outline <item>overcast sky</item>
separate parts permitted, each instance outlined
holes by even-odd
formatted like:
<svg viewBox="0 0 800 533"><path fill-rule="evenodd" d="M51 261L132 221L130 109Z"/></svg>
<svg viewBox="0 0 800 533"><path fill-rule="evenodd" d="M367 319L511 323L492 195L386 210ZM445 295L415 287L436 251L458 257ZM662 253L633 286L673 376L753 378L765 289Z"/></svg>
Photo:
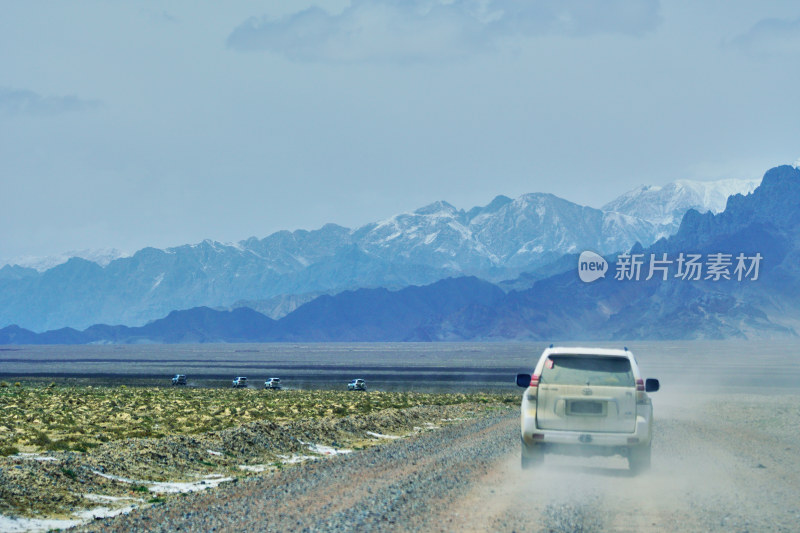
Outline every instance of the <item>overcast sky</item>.
<svg viewBox="0 0 800 533"><path fill-rule="evenodd" d="M443 199L462 209L489 203L496 196L548 191L572 201L597 207L639 184L662 184L678 179L757 178L774 165L794 162L800 155L800 3L788 1L529 0L452 0L145 2L0 0L0 259L39 256L89 248L116 248L131 252L146 246L166 247L211 239L229 242L286 229L314 229L330 221L352 228Z"/></svg>

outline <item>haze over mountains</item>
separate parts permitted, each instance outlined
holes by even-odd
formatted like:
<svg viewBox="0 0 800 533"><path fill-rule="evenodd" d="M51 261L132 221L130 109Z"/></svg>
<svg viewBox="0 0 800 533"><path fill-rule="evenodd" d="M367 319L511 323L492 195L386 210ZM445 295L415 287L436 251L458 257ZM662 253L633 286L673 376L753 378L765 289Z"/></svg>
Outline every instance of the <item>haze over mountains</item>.
<svg viewBox="0 0 800 533"><path fill-rule="evenodd" d="M747 194L756 188L761 180L726 179L706 182L687 180L679 180L663 186L651 186L643 185L624 194L602 207L602 211L624 214L660 226L658 234L669 235L676 231L683 215L689 209L718 213L724 209L727 197L733 194ZM19 266L43 272L77 257L104 266L117 259L130 257L132 254L114 248L110 249L89 249L64 252L57 255L40 257L32 256L20 257L0 263L0 266ZM476 207L467 212L459 211L445 202L438 202L417 211L419 213L444 206L463 216L457 218L473 218L479 215L486 216L481 211L498 207L510 201L507 197L499 196L485 208ZM390 224L408 222L410 213L405 213L379 223L369 224L353 232L362 234L365 228L385 227ZM243 245L259 240L252 238L238 244ZM517 200L521 201L537 195L526 195ZM279 232L272 236L284 234L288 232Z"/></svg>
<svg viewBox="0 0 800 533"><path fill-rule="evenodd" d="M767 173L763 186L750 196L733 196L723 214L688 212L677 235L654 243L649 250L677 253L678 248L721 251L732 247L750 253L759 245L770 257L761 274L767 277L758 284L668 283L579 283L574 261L554 250L573 252L588 248L611 254L628 248L638 234L630 229L648 227L639 217L577 206L547 194L526 195L515 200L499 197L487 206L463 212L443 202L352 231L330 225L314 232L280 232L262 240L251 239L234 246L209 242L167 250L144 249L130 258L114 260L105 267L77 258L42 273L19 267L4 267L0 272L4 297L10 288L48 284L62 312L103 309L154 293L167 281L188 297L197 288L204 288L203 296L226 297L226 291L243 278L249 283L264 277L264 257L269 259L268 275L278 272L304 285L363 281L368 273L377 288L360 287L334 296L322 295L275 321L250 309L212 310L204 304L176 306L142 327L96 325L86 330L64 329L39 335L17 326L0 329L0 343L51 342L182 342L306 340L369 340L550 339L563 335L592 338L687 338L769 334L794 335L792 325L773 316L796 317L794 300L787 298L786 279L796 284L797 272L786 259L797 240L798 203L791 203L800 190L800 170L782 166ZM443 278L474 269L486 278L555 260L569 265L521 290L505 291L488 281L475 277ZM661 224L650 223L649 229L671 225L665 210L644 205L648 202L665 203L662 191L643 188L619 198L619 210L659 213ZM715 196L684 185L666 195L673 210L678 196L708 199ZM82 298L79 293L102 287L102 278L121 287L104 299ZM431 284L407 282L412 277L438 276Z"/></svg>

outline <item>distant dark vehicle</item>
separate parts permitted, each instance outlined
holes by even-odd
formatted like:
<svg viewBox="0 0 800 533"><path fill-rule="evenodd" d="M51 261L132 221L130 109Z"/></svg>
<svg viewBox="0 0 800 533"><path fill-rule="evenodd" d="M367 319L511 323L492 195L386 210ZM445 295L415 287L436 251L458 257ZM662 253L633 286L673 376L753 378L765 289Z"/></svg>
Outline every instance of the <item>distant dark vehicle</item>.
<svg viewBox="0 0 800 533"><path fill-rule="evenodd" d="M274 378L269 378L265 381L264 386L265 389L276 390L281 390L282 388L281 382L280 378L276 378L272 377Z"/></svg>
<svg viewBox="0 0 800 533"><path fill-rule="evenodd" d="M176 374L172 379L172 385L175 386L183 385L183 386L187 385L187 379L186 375Z"/></svg>
<svg viewBox="0 0 800 533"><path fill-rule="evenodd" d="M247 388L247 377L243 377L239 376L241 377L236 377L232 382L232 387L235 388Z"/></svg>
<svg viewBox="0 0 800 533"><path fill-rule="evenodd" d="M355 379L349 382L347 387L349 391L366 391L367 387L366 383L364 379Z"/></svg>

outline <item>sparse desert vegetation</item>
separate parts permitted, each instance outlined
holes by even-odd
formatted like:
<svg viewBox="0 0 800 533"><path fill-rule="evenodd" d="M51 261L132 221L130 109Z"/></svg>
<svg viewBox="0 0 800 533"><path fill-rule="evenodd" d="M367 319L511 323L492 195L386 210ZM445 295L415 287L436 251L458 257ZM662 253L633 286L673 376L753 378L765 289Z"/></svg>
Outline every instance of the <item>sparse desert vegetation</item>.
<svg viewBox="0 0 800 533"><path fill-rule="evenodd" d="M219 482L276 470L297 462L347 449L355 450L384 442L399 435L406 435L490 412L512 410L517 398L512 394L446 394L304 390L281 391L184 388L159 388L32 385L0 388L0 456L0 497L0 515L21 516L72 516L76 509L92 508L99 499L137 505L161 503L176 491L168 486L178 483L212 486Z"/></svg>
<svg viewBox="0 0 800 533"><path fill-rule="evenodd" d="M401 409L417 406L437 406L479 403L517 402L516 394L439 394L384 392L359 393L315 390L292 391L162 388L56 386L52 384L45 386L21 386L0 388L0 455L11 455L19 452L74 451L84 452L106 442L130 438L159 438L171 435L193 435L222 430L260 420L268 420L279 423L306 418L342 417L357 414L366 414L390 408Z"/></svg>

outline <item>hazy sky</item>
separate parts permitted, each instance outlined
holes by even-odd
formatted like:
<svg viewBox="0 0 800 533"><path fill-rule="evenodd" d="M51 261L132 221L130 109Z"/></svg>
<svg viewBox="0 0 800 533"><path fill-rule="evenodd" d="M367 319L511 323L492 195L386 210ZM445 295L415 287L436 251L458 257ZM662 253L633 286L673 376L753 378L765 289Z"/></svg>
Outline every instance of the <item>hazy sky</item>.
<svg viewBox="0 0 800 533"><path fill-rule="evenodd" d="M464 209L489 203L494 196L546 192L595 207L640 184L663 184L676 179L755 178L771 167L800 158L800 5L797 1L511 0L449 0L152 2L0 0L0 259L103 247L134 251L145 246L165 247L204 240L235 241L284 229L314 229L328 222L354 227L442 199Z"/></svg>

